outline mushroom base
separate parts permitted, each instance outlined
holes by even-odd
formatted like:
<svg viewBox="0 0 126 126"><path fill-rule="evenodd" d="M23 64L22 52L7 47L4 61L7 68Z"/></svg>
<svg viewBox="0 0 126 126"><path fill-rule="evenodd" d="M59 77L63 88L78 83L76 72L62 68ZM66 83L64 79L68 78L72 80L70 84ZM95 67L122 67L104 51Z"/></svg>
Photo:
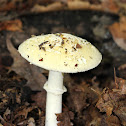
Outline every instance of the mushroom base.
<svg viewBox="0 0 126 126"><path fill-rule="evenodd" d="M57 126L58 120L57 122L56 115L57 114L62 112L62 94L67 91L65 87L63 85L63 76L61 72L49 71L49 75L48 82L45 83L44 88L47 92L46 108L46 117L45 126Z"/></svg>

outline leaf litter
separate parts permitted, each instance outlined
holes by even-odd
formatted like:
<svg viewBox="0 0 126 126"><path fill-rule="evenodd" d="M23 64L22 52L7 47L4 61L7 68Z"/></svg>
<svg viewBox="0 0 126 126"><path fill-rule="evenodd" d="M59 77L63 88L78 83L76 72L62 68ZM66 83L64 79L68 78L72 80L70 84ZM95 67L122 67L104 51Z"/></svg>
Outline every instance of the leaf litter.
<svg viewBox="0 0 126 126"><path fill-rule="evenodd" d="M59 121L58 126L84 125L107 126L117 126L126 125L126 115L125 117L126 109L126 100L125 102L126 96L126 80L121 78L117 78L115 74L115 88L112 89L106 88L102 91L99 88L99 81L95 82L96 77L92 78L93 79L89 81L94 85L90 85L85 81L78 83L70 78L71 77L68 77L65 83L67 83L68 93L69 94L66 98L65 104L64 102L63 104L63 112L59 114L55 114L57 115L57 120ZM11 92L12 94L8 95L13 99L9 100L9 98L11 98L6 96L5 90L1 93L0 97L2 101L0 105L0 107L4 107L3 114L0 118L1 122L2 125L13 126L17 125L21 126L30 125L28 126L33 126L37 125L40 126L44 126L45 114L45 94L44 90L38 91L30 95L30 98L32 102L23 101L22 99L22 95L20 95L24 92L19 93L20 91L21 90L16 91L16 88L9 88L6 92ZM32 84L36 83L40 84L35 80L31 80L31 75L33 76L32 78L36 77L39 73L40 78L40 82L43 81L43 75L44 77L46 82L46 79L42 72L38 71L38 68L33 68L36 69L38 73L35 74L31 73L28 76L27 74L32 71L29 63L26 62L18 53L16 49L15 49L10 41L10 37L9 35L7 42L7 46L14 60L14 62L10 69L12 72L12 70L27 80L27 83ZM10 102L7 101L11 101L11 105L12 104L18 104L18 106L14 110L9 107L10 103ZM39 90L37 89L36 89L30 85L26 84L28 86L33 90ZM120 71L121 70L126 67L119 67ZM31 116L33 112L34 114L35 115ZM22 69L20 69L20 66L22 66ZM28 70L25 70L27 66ZM16 81L21 81L20 79Z"/></svg>
<svg viewBox="0 0 126 126"><path fill-rule="evenodd" d="M114 115L120 120L123 125L126 125L126 113L125 115L126 111L126 80L125 80L121 78L119 78L115 76L115 82L116 88L112 89L106 88L104 89L96 105L97 107L100 111L101 112L106 112L106 114L108 117Z"/></svg>
<svg viewBox="0 0 126 126"><path fill-rule="evenodd" d="M17 50L13 45L11 42L11 35L8 35L7 37L6 44L7 42L7 47L10 53L13 58L14 61L12 67L11 65L11 70L15 71L16 73L22 77L25 77L23 78L27 79L27 83L26 85L30 87L33 90L44 90L40 87L43 87L43 85L46 81L46 78L42 73L43 70L39 68L34 65L32 65L26 61L26 60L21 57Z"/></svg>
<svg viewBox="0 0 126 126"><path fill-rule="evenodd" d="M124 50L126 50L126 17L125 16L121 16L120 19L120 21L118 22L113 23L110 27L109 25L109 29L112 35L115 42L118 46Z"/></svg>
<svg viewBox="0 0 126 126"><path fill-rule="evenodd" d="M118 68L120 76L124 78L115 77L114 88L104 88L103 92L99 86L100 82L95 83L94 79L90 80L91 85L86 81L78 83L72 79L68 79L67 82L68 93L63 97L67 97L63 102L63 112L57 115L57 120L61 122L58 123L59 126L72 126L70 125L81 126L119 126L126 125L126 84L125 63ZM9 72L6 78L0 80L2 86L0 89L2 89L4 83L6 85L4 89L0 91L0 126L27 126L25 125L32 126L44 126L45 116L45 92L42 88L40 91L40 89L46 81L43 70L31 65L22 58L19 54L17 50L13 45L11 41L11 36L7 35L7 47L14 61L12 65L9 69ZM114 40L121 48L125 50L125 26L125 20L120 20L120 22L114 24L109 27L112 34ZM108 0L102 2L102 6L105 6L109 11L114 13L118 13L119 8L118 7L113 0L110 1ZM14 23L14 26L12 20L11 25L3 28L8 31L10 26L10 31L22 31L22 25L19 20L18 24L19 24L16 28ZM32 90L28 97L27 90L25 86L30 87ZM9 78L9 76L13 70L17 75ZM0 58L0 71L1 68L5 69L1 62L1 56ZM34 5L40 9L41 11L41 6ZM23 81L22 78L26 79L26 81ZM120 42L120 37L121 39L123 43ZM108 6L108 3L112 4ZM4 80L9 79L6 81ZM10 84L10 86L7 85ZM6 26L6 21L5 24ZM110 84L105 84L108 85Z"/></svg>

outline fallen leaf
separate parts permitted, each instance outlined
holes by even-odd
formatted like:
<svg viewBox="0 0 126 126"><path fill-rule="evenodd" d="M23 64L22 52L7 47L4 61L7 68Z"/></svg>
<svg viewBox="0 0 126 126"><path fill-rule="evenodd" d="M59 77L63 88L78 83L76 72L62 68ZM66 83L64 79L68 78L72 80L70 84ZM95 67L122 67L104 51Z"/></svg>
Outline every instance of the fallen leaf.
<svg viewBox="0 0 126 126"><path fill-rule="evenodd" d="M125 105L126 101L125 88L126 82L125 84L126 80L121 79L117 78L119 79L116 78L116 88L112 90L108 89L104 89L102 94L101 95L101 96L98 101L96 105L97 107L98 108L99 108L101 112L106 112L106 113L109 117L113 112L119 119L124 124L126 121L126 103Z"/></svg>
<svg viewBox="0 0 126 126"><path fill-rule="evenodd" d="M54 11L61 10L63 8L63 4L60 2L55 2L53 3L52 3L46 6L41 5L37 4L31 9L31 12L40 12L38 13L43 12Z"/></svg>
<svg viewBox="0 0 126 126"><path fill-rule="evenodd" d="M32 95L31 97L32 101L34 101L33 105L36 106L37 106L43 110L44 111L45 111L46 105L46 91L41 91L43 92L37 92L37 93Z"/></svg>
<svg viewBox="0 0 126 126"><path fill-rule="evenodd" d="M116 13L118 13L119 9L119 6L117 5L115 0L103 0L101 4L102 5L102 9L107 12Z"/></svg>
<svg viewBox="0 0 126 126"><path fill-rule="evenodd" d="M59 121L57 125L60 126L72 126L73 125L71 121L72 120L74 119L74 115L73 112L69 111L66 109L62 112L64 113L56 114L57 118L57 121Z"/></svg>
<svg viewBox="0 0 126 126"><path fill-rule="evenodd" d="M111 115L112 116L108 116L106 119L106 123L107 121L108 126L121 126L120 121L118 118L118 117Z"/></svg>
<svg viewBox="0 0 126 126"><path fill-rule="evenodd" d="M124 64L118 67L118 70L122 70L126 69L126 64Z"/></svg>
<svg viewBox="0 0 126 126"><path fill-rule="evenodd" d="M4 30L13 31L20 31L21 33L22 29L22 24L21 20L17 19L15 20L8 21L0 22L0 31Z"/></svg>
<svg viewBox="0 0 126 126"><path fill-rule="evenodd" d="M45 126L45 116L43 116L39 117L39 118L38 122L37 120L38 126Z"/></svg>
<svg viewBox="0 0 126 126"><path fill-rule="evenodd" d="M9 114L10 116L11 112L9 108L7 108L3 115L3 117L5 120L9 120L7 118Z"/></svg>
<svg viewBox="0 0 126 126"><path fill-rule="evenodd" d="M75 9L74 10L88 9L90 7L90 3L87 1L83 2L85 1L68 1L68 4L67 2L68 6L67 4L68 8L71 10Z"/></svg>
<svg viewBox="0 0 126 126"><path fill-rule="evenodd" d="M7 94L5 92L1 91L0 92L0 111L4 111L2 110L6 109L6 107L9 103L9 98Z"/></svg>
<svg viewBox="0 0 126 126"><path fill-rule="evenodd" d="M116 88L113 89L114 92L117 92L121 94L126 94L126 80L121 78L119 78L116 76L116 72L114 68L114 72L115 84Z"/></svg>
<svg viewBox="0 0 126 126"><path fill-rule="evenodd" d="M110 107L110 105L106 110L107 117L108 116L110 116L112 114L113 106Z"/></svg>
<svg viewBox="0 0 126 126"><path fill-rule="evenodd" d="M120 103L120 104L117 109L118 110L114 110L115 115L117 115L119 119L124 126L126 125L126 104L125 106L126 101L122 102L124 103Z"/></svg>
<svg viewBox="0 0 126 126"><path fill-rule="evenodd" d="M69 90L68 89L69 95L67 98L67 100L69 108L70 108L76 112L81 113L83 109L87 108L89 105L97 99L97 94L93 92L95 91L91 90L92 89L88 87L90 86L88 85L84 82L80 84L70 83L67 85Z"/></svg>
<svg viewBox="0 0 126 126"><path fill-rule="evenodd" d="M42 88L45 82L46 82L46 78L42 73L43 69L38 67L34 65L29 64L29 62L28 62L23 58L21 57L16 48L15 49L11 42L11 40L10 42L11 36L7 35L7 39L6 41L8 50L10 51L11 55L12 56L14 61L12 67L11 65L11 70L15 71L18 74L22 77L26 79L27 79L27 83L26 86L28 86L33 90L41 90L41 91L45 89Z"/></svg>
<svg viewBox="0 0 126 126"><path fill-rule="evenodd" d="M28 124L27 126L36 126L35 123L35 122L34 118L31 117L30 119L29 117Z"/></svg>
<svg viewBox="0 0 126 126"><path fill-rule="evenodd" d="M98 109L99 107L101 113L102 112L106 112L109 117L112 113L112 111L114 107L113 103L114 103L116 102L112 100L114 100L113 97L114 97L112 93L113 98L112 96L111 98L111 94L112 92L110 90L106 89L105 88L102 94L100 99L99 97L99 99L96 105Z"/></svg>
<svg viewBox="0 0 126 126"><path fill-rule="evenodd" d="M17 2L16 0L9 1L9 2L6 0L3 2L0 1L0 12L3 12L0 15L3 16L3 19L0 20L6 19L7 16L12 19L18 15L19 16L23 14L36 13L51 11L64 10L86 10L94 10L107 12L112 13L120 14L120 11L123 10L125 15L125 3L120 0L37 0L33 2L33 0L27 0L27 2L21 0ZM8 11L11 12L15 12L11 14L13 15L7 13Z"/></svg>
<svg viewBox="0 0 126 126"><path fill-rule="evenodd" d="M116 85L119 86L115 89L112 90L115 92L117 92L121 94L126 94L126 80L121 78L115 77Z"/></svg>
<svg viewBox="0 0 126 126"><path fill-rule="evenodd" d="M119 76L122 78L126 79L126 64L122 64L122 65L118 67L119 72L118 70L119 73Z"/></svg>
<svg viewBox="0 0 126 126"><path fill-rule="evenodd" d="M33 111L31 110L38 108L35 106L29 107L25 106L21 108L18 109L20 110L17 110L14 112L18 114L15 114L14 119L18 118L20 116L24 116L24 119L26 119L29 112Z"/></svg>
<svg viewBox="0 0 126 126"><path fill-rule="evenodd" d="M111 33L116 44L121 48L125 50L126 50L126 17L122 16L121 18L120 16L120 22L118 23L116 22L110 26L109 25L109 29Z"/></svg>
<svg viewBox="0 0 126 126"><path fill-rule="evenodd" d="M16 126L18 125L19 126L35 126L37 122L38 125L37 117L38 118L39 116L39 118L44 115L42 111L38 108L34 106L33 108L33 106L29 107L28 106L30 105L25 104L24 106L20 106L20 108L15 110L14 113L16 116L17 114L16 118L13 118L13 122L14 122Z"/></svg>
<svg viewBox="0 0 126 126"><path fill-rule="evenodd" d="M101 117L102 117L101 113L99 113L94 105L93 104L91 105L86 109L84 110L84 114L81 115L82 121L83 121L83 125L88 126L100 126L101 121ZM85 125L84 123L85 121Z"/></svg>
<svg viewBox="0 0 126 126"><path fill-rule="evenodd" d="M0 114L0 119L2 124L4 125L2 126L16 126L14 125L10 122L9 123L4 120Z"/></svg>

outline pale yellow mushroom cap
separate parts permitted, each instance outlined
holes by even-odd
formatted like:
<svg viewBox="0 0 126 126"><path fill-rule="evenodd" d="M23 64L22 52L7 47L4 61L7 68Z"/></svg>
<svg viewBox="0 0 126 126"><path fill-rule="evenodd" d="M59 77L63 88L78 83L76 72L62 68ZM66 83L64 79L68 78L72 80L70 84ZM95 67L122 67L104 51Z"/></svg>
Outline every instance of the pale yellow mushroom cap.
<svg viewBox="0 0 126 126"><path fill-rule="evenodd" d="M101 62L102 58L102 56L100 52L89 42L84 39L81 38L70 34L64 33L57 33L55 34L49 34L45 35L35 36L25 41L19 46L18 50L22 57L23 57L31 63L42 68L49 70L57 71L67 73L73 73L86 71L91 69L95 67Z"/></svg>

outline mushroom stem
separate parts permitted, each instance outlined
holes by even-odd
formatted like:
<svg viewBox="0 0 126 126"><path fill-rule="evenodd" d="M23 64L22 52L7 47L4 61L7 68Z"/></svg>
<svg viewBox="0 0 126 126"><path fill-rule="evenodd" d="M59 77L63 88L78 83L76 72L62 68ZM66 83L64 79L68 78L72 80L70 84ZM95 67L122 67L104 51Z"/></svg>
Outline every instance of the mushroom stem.
<svg viewBox="0 0 126 126"><path fill-rule="evenodd" d="M63 85L63 76L61 72L51 71L49 71L49 77L47 82L45 83L44 88L47 92L46 108L46 117L45 126L57 126L58 120L57 122L56 115L57 114L62 112L62 94L67 91L65 87Z"/></svg>

